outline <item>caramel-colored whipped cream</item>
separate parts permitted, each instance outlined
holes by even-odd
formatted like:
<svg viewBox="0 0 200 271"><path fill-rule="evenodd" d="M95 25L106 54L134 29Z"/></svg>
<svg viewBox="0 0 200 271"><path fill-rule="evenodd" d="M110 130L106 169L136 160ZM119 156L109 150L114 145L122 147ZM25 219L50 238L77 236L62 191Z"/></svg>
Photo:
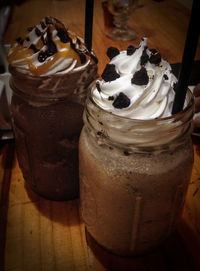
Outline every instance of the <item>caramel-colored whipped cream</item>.
<svg viewBox="0 0 200 271"><path fill-rule="evenodd" d="M45 17L41 22L41 23L33 27L28 27L28 34L23 38L19 37L10 49L8 56L8 60L11 66L15 67L20 72L38 76L45 76L59 74L57 75L65 74L82 70L91 63L96 63L97 60L93 52L89 52L84 44L83 39L77 36L66 28L64 24L55 18L51 17Z"/></svg>

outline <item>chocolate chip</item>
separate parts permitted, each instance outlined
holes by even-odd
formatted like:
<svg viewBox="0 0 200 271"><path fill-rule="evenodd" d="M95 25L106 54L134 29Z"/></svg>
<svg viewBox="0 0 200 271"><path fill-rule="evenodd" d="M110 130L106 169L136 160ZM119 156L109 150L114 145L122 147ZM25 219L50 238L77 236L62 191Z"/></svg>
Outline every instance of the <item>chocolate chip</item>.
<svg viewBox="0 0 200 271"><path fill-rule="evenodd" d="M109 96L108 99L110 101L114 100L114 96Z"/></svg>
<svg viewBox="0 0 200 271"><path fill-rule="evenodd" d="M168 74L164 74L163 76L165 80L168 80L169 79L167 75Z"/></svg>
<svg viewBox="0 0 200 271"><path fill-rule="evenodd" d="M48 56L47 56L46 52L40 52L38 56L38 61L40 62L44 62Z"/></svg>
<svg viewBox="0 0 200 271"><path fill-rule="evenodd" d="M107 51L107 56L108 56L110 60L117 55L120 54L119 50L117 48L113 47L109 47Z"/></svg>
<svg viewBox="0 0 200 271"><path fill-rule="evenodd" d="M104 81L108 82L113 81L120 77L120 75L116 72L115 67L115 65L113 64L107 64L101 76L102 77Z"/></svg>
<svg viewBox="0 0 200 271"><path fill-rule="evenodd" d="M41 32L36 26L35 31L35 32L38 37L41 36Z"/></svg>
<svg viewBox="0 0 200 271"><path fill-rule="evenodd" d="M57 34L61 41L61 42L65 43L70 42L70 39L68 33L65 29L57 29Z"/></svg>
<svg viewBox="0 0 200 271"><path fill-rule="evenodd" d="M49 17L45 17L45 23L48 24L52 24L52 22L50 18Z"/></svg>
<svg viewBox="0 0 200 271"><path fill-rule="evenodd" d="M131 82L132 84L141 85L147 85L149 81L149 77L148 76L147 71L143 66L139 71L135 72L135 75L134 73L132 80L131 78Z"/></svg>
<svg viewBox="0 0 200 271"><path fill-rule="evenodd" d="M122 92L120 92L120 93L117 97L113 103L113 106L116 108L120 109L128 107L130 104L130 99Z"/></svg>
<svg viewBox="0 0 200 271"><path fill-rule="evenodd" d="M103 133L99 131L98 130L97 135L102 136L103 134Z"/></svg>
<svg viewBox="0 0 200 271"><path fill-rule="evenodd" d="M19 36L16 40L18 43L22 45L23 43L23 39L20 37Z"/></svg>
<svg viewBox="0 0 200 271"><path fill-rule="evenodd" d="M161 61L161 56L158 52L157 54L152 54L149 59L149 62L156 65L159 65Z"/></svg>
<svg viewBox="0 0 200 271"><path fill-rule="evenodd" d="M96 87L99 93L101 92L101 90L99 82L97 82L96 85Z"/></svg>
<svg viewBox="0 0 200 271"><path fill-rule="evenodd" d="M132 55L136 50L136 49L133 45L129 45L131 46L128 46L127 51L127 55Z"/></svg>
<svg viewBox="0 0 200 271"><path fill-rule="evenodd" d="M39 51L34 44L31 44L29 48L30 49L31 49L35 52L33 53L37 53Z"/></svg>
<svg viewBox="0 0 200 271"><path fill-rule="evenodd" d="M43 30L44 28L45 30L46 26L44 22L43 22L40 23Z"/></svg>
<svg viewBox="0 0 200 271"><path fill-rule="evenodd" d="M48 40L47 48L48 46L48 48L46 52L47 56L51 56L57 52L57 48L55 44L52 40Z"/></svg>
<svg viewBox="0 0 200 271"><path fill-rule="evenodd" d="M142 54L140 61L141 66L142 65L145 65L149 59L149 57L146 51L147 47L145 47Z"/></svg>

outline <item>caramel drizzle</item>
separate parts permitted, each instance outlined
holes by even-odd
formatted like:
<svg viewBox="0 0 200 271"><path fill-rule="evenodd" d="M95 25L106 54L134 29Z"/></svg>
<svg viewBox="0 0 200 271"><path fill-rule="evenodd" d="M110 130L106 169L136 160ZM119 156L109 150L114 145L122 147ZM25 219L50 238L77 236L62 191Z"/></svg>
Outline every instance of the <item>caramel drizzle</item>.
<svg viewBox="0 0 200 271"><path fill-rule="evenodd" d="M96 64L98 59L91 53L87 50L83 51L77 50L73 41L73 36L66 30L64 25L55 18L47 17L45 19L46 26L42 21L41 26L44 29L47 25L47 36L45 40L44 35L45 33L40 32L41 37L36 45L31 44L29 48L24 48L22 43L18 43L17 47L14 48L12 52L8 57L9 64L16 60L25 59L31 72L36 75L40 75L44 73L57 61L61 58L71 58L78 61L76 65L80 65L85 63L90 56ZM33 54L33 50L35 54L37 51L41 51L38 56L38 62L45 62L38 67L33 64L30 58ZM57 30L57 34L60 40L52 41L52 33L55 28ZM47 47L47 49L44 53L41 49L45 44ZM77 42L80 46L82 42L77 38ZM60 52L59 49L67 49Z"/></svg>

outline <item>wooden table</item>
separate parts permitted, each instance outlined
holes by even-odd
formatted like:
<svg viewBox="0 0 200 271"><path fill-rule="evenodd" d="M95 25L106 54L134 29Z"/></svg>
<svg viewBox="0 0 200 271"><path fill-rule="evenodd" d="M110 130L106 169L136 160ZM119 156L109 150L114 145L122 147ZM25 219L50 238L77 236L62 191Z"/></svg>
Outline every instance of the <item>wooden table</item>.
<svg viewBox="0 0 200 271"><path fill-rule="evenodd" d="M92 270L96 271L113 270L160 270L200 270L199 251L200 253L200 142L199 138L194 138L195 161L187 195L184 211L176 233L160 248L151 254L142 257L132 258L123 258L110 254L95 243L85 232L84 226L80 219L79 212L79 200L64 202L57 202L49 201L38 196L26 187L16 159L13 141L0 142L0 270L12 271L65 270ZM165 59L171 63L180 62L182 56L190 12L174 0L166 0L159 3L149 0L140 0L138 9L133 13L130 23L135 29L138 35L137 39L133 43L136 47L143 36L148 37L148 44L150 48L157 48ZM27 0L18 6L14 6L10 21L4 36L5 43L9 43L22 34L27 27L36 24L46 15L54 16L61 20L73 31L84 37L84 1L78 0L59 0L55 1L45 0L41 1L33 0ZM109 46L114 46L120 49L126 48L131 42L115 42L105 37L104 33L103 16L101 6L101 1L95 0L94 19L93 47L99 59L99 74L101 74L105 65L108 60L105 53ZM200 51L198 46L197 55Z"/></svg>

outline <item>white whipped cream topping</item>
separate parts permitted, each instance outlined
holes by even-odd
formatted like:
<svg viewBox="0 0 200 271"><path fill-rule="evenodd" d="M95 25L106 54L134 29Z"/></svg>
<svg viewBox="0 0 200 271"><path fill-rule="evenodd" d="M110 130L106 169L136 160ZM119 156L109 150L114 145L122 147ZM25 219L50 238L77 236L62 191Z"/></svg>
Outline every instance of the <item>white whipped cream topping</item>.
<svg viewBox="0 0 200 271"><path fill-rule="evenodd" d="M142 119L140 120L160 118L171 116L172 107L174 98L174 94L173 85L178 81L171 71L171 67L168 62L162 59L159 65L153 64L148 61L144 66L147 71L149 81L147 85L137 85L132 83L131 80L134 74L142 68L140 61L143 51L147 45L147 39L143 38L140 45L132 55L127 55L127 51L122 51L111 60L109 64L114 64L116 72L121 76L114 81L107 82L102 79L97 81L100 87L100 92L96 87L92 93L95 103L103 109L114 114L132 119ZM114 96L111 98L115 100L122 91L130 100L130 104L128 107L120 109L113 106L113 100L109 99L109 97ZM146 52L150 57L151 51L147 47Z"/></svg>

